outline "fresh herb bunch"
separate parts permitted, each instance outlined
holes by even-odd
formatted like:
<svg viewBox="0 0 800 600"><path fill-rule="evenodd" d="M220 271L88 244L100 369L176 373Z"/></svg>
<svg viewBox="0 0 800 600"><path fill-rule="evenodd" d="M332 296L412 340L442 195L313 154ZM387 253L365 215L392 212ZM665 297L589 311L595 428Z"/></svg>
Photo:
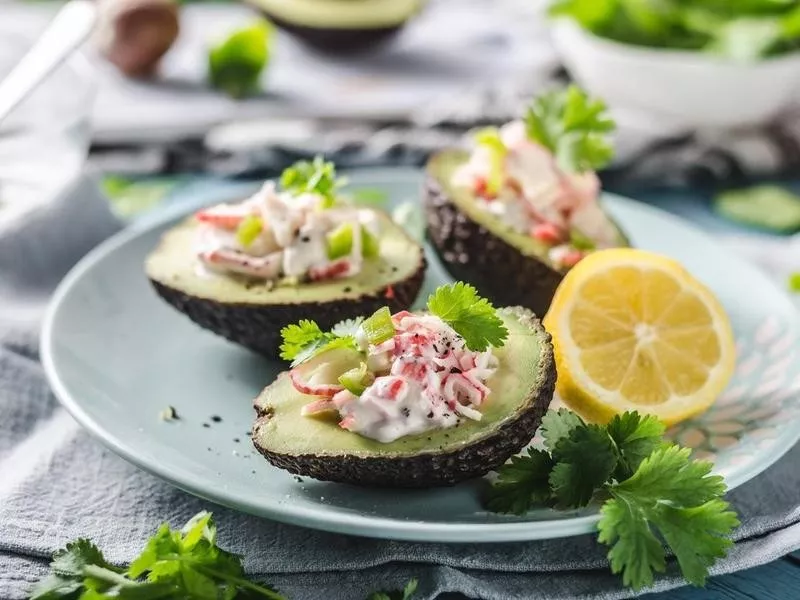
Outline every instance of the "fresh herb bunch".
<svg viewBox="0 0 800 600"><path fill-rule="evenodd" d="M270 60L271 44L274 34L274 28L267 20L260 19L254 23L233 32L229 36L210 48L208 55L208 73L210 84L235 98L241 98L258 90L261 75Z"/></svg>
<svg viewBox="0 0 800 600"><path fill-rule="evenodd" d="M323 208L329 208L335 204L337 191L346 184L346 179L337 176L336 167L333 162L327 161L321 156L317 156L311 161L298 161L283 171L280 182L283 189L297 195L307 193L317 194L323 198Z"/></svg>
<svg viewBox="0 0 800 600"><path fill-rule="evenodd" d="M614 152L609 135L615 128L615 122L608 116L606 104L598 99L591 98L577 86L571 85L563 90L554 90L540 95L532 102L525 115L525 122L528 135L531 139L549 150L553 155L561 168L569 172L581 172L601 169L611 161Z"/></svg>
<svg viewBox="0 0 800 600"><path fill-rule="evenodd" d="M218 547L216 543L216 528L211 513L201 512L194 517L180 530L171 530L168 524L163 524L149 541L142 552L127 569L115 567L107 562L98 548L85 538L69 544L54 555L49 576L34 586L31 600L56 600L153 599L237 598L285 600L284 596L268 586L256 584L245 577L240 557Z"/></svg>
<svg viewBox="0 0 800 600"><path fill-rule="evenodd" d="M478 295L474 287L461 282L439 286L428 298L427 308L430 313L439 317L459 334L471 350L482 351L491 346L502 347L508 335L508 331L491 303ZM377 329L385 333L387 328L393 329L388 307L383 307L367 319L352 319L339 323L329 332L324 332L314 321L306 320L284 327L281 332L283 340L281 347L281 358L292 362L292 367L300 364L326 351L338 348L351 348L355 350L359 347L356 338L360 328Z"/></svg>
<svg viewBox="0 0 800 600"><path fill-rule="evenodd" d="M557 0L550 7L551 15L571 18L584 28L596 35L624 43L641 46L699 51L739 61L752 61L800 50L800 5L793 0Z"/></svg>
<svg viewBox="0 0 800 600"><path fill-rule="evenodd" d="M545 504L559 508L581 508L593 501L602 502L598 541L611 546L608 555L613 573L622 573L623 584L638 590L652 584L654 571L665 571L665 542L675 556L686 580L694 585L703 585L715 560L724 556L732 542L728 537L739 522L736 514L722 498L726 490L722 476L711 475L712 464L708 461L690 460L690 450L664 441L664 426L655 417L629 412L617 416L604 426L586 423L571 411L561 409L546 413L541 426L545 449L529 449L526 455L514 457L500 469L487 497L487 508L496 512L523 514L535 505Z"/></svg>

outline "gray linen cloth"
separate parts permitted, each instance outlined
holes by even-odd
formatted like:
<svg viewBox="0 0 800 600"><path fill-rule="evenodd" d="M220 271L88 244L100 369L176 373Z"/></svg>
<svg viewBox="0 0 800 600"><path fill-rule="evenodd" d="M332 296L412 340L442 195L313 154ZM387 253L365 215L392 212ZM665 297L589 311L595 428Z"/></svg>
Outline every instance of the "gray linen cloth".
<svg viewBox="0 0 800 600"><path fill-rule="evenodd" d="M271 582L292 599L359 599L375 588L398 588L413 575L420 578L420 598L431 598L446 592L459 592L473 598L502 599L630 598L609 572L603 549L590 536L526 543L478 545L449 545L384 541L342 536L270 522L209 504L178 490L118 458L82 431L52 396L38 360L37 345L39 318L52 290L65 271L93 245L119 228L91 179L84 178L51 204L34 209L23 219L0 226L0 598L24 598L31 584L44 575L51 552L80 536L92 538L115 564L129 561L164 519L177 526L201 509L213 510L219 523L221 545L245 556L245 567L253 577ZM736 571L773 560L800 546L800 449L796 448L771 469L729 495L744 521L730 555L713 569L714 574ZM658 591L681 585L674 568L656 584Z"/></svg>

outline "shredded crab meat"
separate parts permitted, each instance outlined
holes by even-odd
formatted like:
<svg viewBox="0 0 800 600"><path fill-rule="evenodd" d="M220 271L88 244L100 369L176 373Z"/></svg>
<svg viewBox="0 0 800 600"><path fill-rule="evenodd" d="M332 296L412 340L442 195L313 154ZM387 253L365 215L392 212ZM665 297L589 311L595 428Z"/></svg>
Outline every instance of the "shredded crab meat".
<svg viewBox="0 0 800 600"><path fill-rule="evenodd" d="M473 150L468 161L453 174L453 184L470 188L478 198L480 206L498 217L511 228L552 246L569 243L571 230L578 231L601 247L610 247L616 244L616 231L599 206L600 180L594 172L573 173L564 171L557 163L555 157L545 148L528 138L524 122L517 120L500 127L500 137L507 151L501 162L500 188L490 194L488 183L493 175L493 154L490 148L479 145Z"/></svg>
<svg viewBox="0 0 800 600"><path fill-rule="evenodd" d="M195 216L198 226L196 242L196 256L203 266L214 273L233 273L263 280L277 280L285 277L311 281L320 281L351 277L359 273L363 267L363 229L377 238L381 232L376 216L371 211L346 205L320 210L320 196L313 194L294 195L276 190L274 182L268 181L250 198L237 204L221 204L198 211ZM352 242L348 255L330 258L328 254L328 235L337 228L344 225L349 226L352 234ZM244 244L238 232L245 220L255 217L260 226Z"/></svg>
<svg viewBox="0 0 800 600"><path fill-rule="evenodd" d="M324 399L308 403L302 414L312 414L334 409L339 411L341 428L384 442L438 428L454 427L461 419L480 420L482 416L480 409L491 391L485 382L496 372L498 361L491 349L481 352L469 350L459 335L438 317L416 315L403 311L392 316L396 335L382 343L367 347L367 363L382 366L373 383L357 396L346 390L333 391L328 387L317 388ZM297 390L310 389L306 383L302 389L292 377Z"/></svg>

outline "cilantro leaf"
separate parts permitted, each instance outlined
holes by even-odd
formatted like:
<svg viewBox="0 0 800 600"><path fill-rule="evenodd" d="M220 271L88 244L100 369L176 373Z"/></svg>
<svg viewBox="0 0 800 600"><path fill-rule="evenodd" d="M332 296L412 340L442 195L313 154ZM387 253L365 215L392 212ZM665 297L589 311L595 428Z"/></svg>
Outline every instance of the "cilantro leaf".
<svg viewBox="0 0 800 600"><path fill-rule="evenodd" d="M348 348L359 349L354 334L349 333L353 328L357 329L361 322L357 319L351 319L336 324L331 332L323 332L315 322L308 320L302 320L295 324L290 324L281 330L283 341L280 347L280 358L291 362L292 367L296 366L323 352L339 348Z"/></svg>
<svg viewBox="0 0 800 600"><path fill-rule="evenodd" d="M283 171L280 181L281 185L284 189L297 195L307 193L318 194L323 200L320 208L331 208L335 203L337 190L346 183L345 179L337 177L336 168L333 162L325 161L321 156L317 156L311 161L299 161Z"/></svg>
<svg viewBox="0 0 800 600"><path fill-rule="evenodd" d="M613 156L613 149L608 134L615 128L615 123L606 113L606 106L601 100L589 98L581 89L571 84L566 90L548 92L536 98L526 112L525 119L528 136L534 141L546 148L554 155L560 167L571 172L580 172L602 168L610 162Z"/></svg>
<svg viewBox="0 0 800 600"><path fill-rule="evenodd" d="M709 568L717 558L722 558L734 543L727 537L740 523L734 512L729 510L729 503L719 499L713 499L700 506L688 508L678 508L667 505L657 505L656 514L650 518L656 525L677 559L682 572L687 581L697 586L704 586Z"/></svg>
<svg viewBox="0 0 800 600"><path fill-rule="evenodd" d="M598 527L600 532L599 541L612 546L609 555L613 573L623 573L623 583L638 590L652 583L652 570L664 571L663 549L657 552L652 540L656 538L653 530L658 531L676 556L684 576L692 584L701 586L707 576L708 568L716 558L722 557L732 543L727 537L739 523L736 515L720 497L726 491L722 477L710 475L711 464L706 461L690 461L690 450L670 445L657 449L642 463L630 479L607 487L612 499L605 504Z"/></svg>
<svg viewBox="0 0 800 600"><path fill-rule="evenodd" d="M621 415L617 415L607 424L607 432L617 447L619 458L619 462L614 478L621 480L627 479L637 470L641 462L655 450L662 445L665 427L657 418L651 415L642 415L638 413L629 411Z"/></svg>
<svg viewBox="0 0 800 600"><path fill-rule="evenodd" d="M544 440L545 446L548 450L553 451L559 441L563 438L568 437L572 430L584 424L583 420L575 413L566 408L562 408L557 411L549 410L544 416L540 427Z"/></svg>
<svg viewBox="0 0 800 600"><path fill-rule="evenodd" d="M594 424L578 426L572 429L567 436L560 439L552 452L556 464L550 475L549 481L554 495L560 505L568 507L579 507L587 505L596 491L600 489L610 477L617 465L617 455L612 441L603 427Z"/></svg>
<svg viewBox="0 0 800 600"><path fill-rule="evenodd" d="M632 477L613 486L615 493L633 492L643 500L656 503L666 499L678 506L696 506L723 495L726 488L723 477L710 474L713 466L710 461L690 460L690 449L671 444L657 449L641 463Z"/></svg>
<svg viewBox="0 0 800 600"><path fill-rule="evenodd" d="M553 461L548 453L530 447L526 456L514 456L504 465L497 470L498 478L489 489L487 496L487 507L490 511L521 515L527 512L536 504L545 504L549 502L551 495L548 479L553 466Z"/></svg>
<svg viewBox="0 0 800 600"><path fill-rule="evenodd" d="M611 547L608 556L612 572L616 574L622 573L623 585L631 587L637 590L652 584L654 571L662 573L665 569L665 552L661 543L650 528L647 516L639 505L613 499L606 502L601 509L601 518L598 524L598 541Z"/></svg>
<svg viewBox="0 0 800 600"><path fill-rule="evenodd" d="M488 300L479 297L475 288L462 282L440 286L428 299L427 306L431 313L439 317L453 328L459 335L463 337L468 348L474 351L485 351L489 346L502 347L508 335L508 331L494 308Z"/></svg>
<svg viewBox="0 0 800 600"><path fill-rule="evenodd" d="M326 337L315 321L304 319L295 324L291 324L283 328L281 331L283 341L280 347L280 357L285 360L293 360L303 350L313 344L317 343Z"/></svg>

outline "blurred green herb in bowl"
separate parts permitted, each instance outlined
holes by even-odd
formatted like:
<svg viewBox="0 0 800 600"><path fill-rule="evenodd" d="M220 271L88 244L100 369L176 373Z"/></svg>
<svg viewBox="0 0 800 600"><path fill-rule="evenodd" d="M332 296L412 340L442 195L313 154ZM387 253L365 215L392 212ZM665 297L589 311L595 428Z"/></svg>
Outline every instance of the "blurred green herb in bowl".
<svg viewBox="0 0 800 600"><path fill-rule="evenodd" d="M737 61L755 61L800 50L800 4L795 0L554 0L549 9L550 15L572 19L585 29L598 36L626 44L656 48L697 51L711 54Z"/></svg>
<svg viewBox="0 0 800 600"><path fill-rule="evenodd" d="M271 23L263 18L255 22L233 32L210 48L208 56L208 71L210 84L235 98L241 98L257 91L262 73L269 62L274 34L274 29Z"/></svg>
<svg viewBox="0 0 800 600"><path fill-rule="evenodd" d="M142 180L131 179L114 175L108 175L102 179L101 188L110 201L113 212L123 219L129 219L137 216L155 207L170 194L179 182L177 178L171 177L164 177Z"/></svg>

